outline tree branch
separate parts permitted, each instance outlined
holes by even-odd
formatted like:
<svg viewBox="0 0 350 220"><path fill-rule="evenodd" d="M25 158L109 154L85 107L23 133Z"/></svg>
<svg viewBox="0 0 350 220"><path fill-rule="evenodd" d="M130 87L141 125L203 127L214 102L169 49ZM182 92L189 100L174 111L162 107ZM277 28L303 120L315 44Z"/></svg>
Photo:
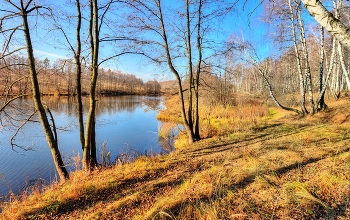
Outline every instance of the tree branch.
<svg viewBox="0 0 350 220"><path fill-rule="evenodd" d="M36 112L35 110L22 124L18 127L15 133L11 138L10 143L12 147L12 150L14 150L14 147L17 147L22 149L26 151L30 150L29 149L22 146L18 145L14 143L15 139L15 138L20 130L22 129L25 124L27 124L27 121L28 123L35 114Z"/></svg>

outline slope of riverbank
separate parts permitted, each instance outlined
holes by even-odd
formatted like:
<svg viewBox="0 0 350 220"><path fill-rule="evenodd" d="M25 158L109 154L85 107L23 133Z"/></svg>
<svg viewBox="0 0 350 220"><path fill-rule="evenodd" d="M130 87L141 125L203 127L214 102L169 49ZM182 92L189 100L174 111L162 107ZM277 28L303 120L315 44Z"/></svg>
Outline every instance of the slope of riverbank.
<svg viewBox="0 0 350 220"><path fill-rule="evenodd" d="M242 130L231 130L227 132L219 132L190 146L183 146L171 154L154 157L142 157L129 164L121 164L87 175L80 171L74 173L69 181L61 185L52 185L43 191L36 189L31 196L13 197L10 203L2 205L1 219L179 219L320 219L350 219L350 127L349 100L343 100L332 103L329 109L312 117L303 118L274 109L269 109L269 115L249 123L249 128Z"/></svg>

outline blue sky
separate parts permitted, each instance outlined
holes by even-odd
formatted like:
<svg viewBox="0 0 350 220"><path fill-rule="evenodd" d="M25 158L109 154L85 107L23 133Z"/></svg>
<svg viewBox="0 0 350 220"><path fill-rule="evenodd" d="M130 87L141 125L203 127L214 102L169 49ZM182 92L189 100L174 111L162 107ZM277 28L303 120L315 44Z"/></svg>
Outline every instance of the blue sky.
<svg viewBox="0 0 350 220"><path fill-rule="evenodd" d="M228 15L224 20L220 21L221 35L212 35L219 41L228 39L230 35L235 35L250 41L255 42L259 45L258 50L261 56L267 56L270 50L270 47L266 37L267 28L265 24L261 21L260 17L263 7L261 6L257 7L259 3L251 1L246 2L243 9L244 0L238 3L237 10ZM157 66L153 64L148 60L143 57L136 55L127 55L115 60L105 63L103 67L121 71L126 73L133 74L145 81L155 78L161 80L172 79L172 76L166 68ZM40 59L48 58L52 62L58 58L63 59L73 57L70 51L66 49L65 42L62 35L60 33L51 31L44 34L42 32L32 31L33 36L35 56ZM59 2L55 2L54 10L59 11L61 6L63 11L67 9L66 1L61 1ZM72 28L71 32L72 40L75 44L74 37L75 21L68 25ZM39 21L38 28L41 25L48 27L52 24L48 21ZM101 49L101 53L107 53L109 46L107 46ZM74 7L67 11L75 14L75 9ZM250 17L248 19L248 13L252 13ZM46 1L46 3L50 3L50 1Z"/></svg>

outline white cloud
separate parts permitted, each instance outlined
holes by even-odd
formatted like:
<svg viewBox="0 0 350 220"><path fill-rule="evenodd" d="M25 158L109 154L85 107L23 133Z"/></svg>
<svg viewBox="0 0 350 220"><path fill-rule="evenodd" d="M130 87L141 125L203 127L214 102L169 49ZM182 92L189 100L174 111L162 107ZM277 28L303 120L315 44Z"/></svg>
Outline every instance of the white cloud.
<svg viewBox="0 0 350 220"><path fill-rule="evenodd" d="M37 54L35 55L40 54L40 56L47 56L53 58L67 59L67 58L66 56L62 56L54 53L51 53L39 50L34 50L34 53Z"/></svg>

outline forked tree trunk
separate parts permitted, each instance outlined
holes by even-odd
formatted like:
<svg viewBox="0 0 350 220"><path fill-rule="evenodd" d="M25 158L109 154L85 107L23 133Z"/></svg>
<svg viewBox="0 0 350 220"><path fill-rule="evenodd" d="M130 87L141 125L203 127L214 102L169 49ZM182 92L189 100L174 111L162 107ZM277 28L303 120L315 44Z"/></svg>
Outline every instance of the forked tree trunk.
<svg viewBox="0 0 350 220"><path fill-rule="evenodd" d="M297 43L296 30L295 25L295 21L292 3L291 4L291 0L289 0L288 3L289 3L290 15L291 25L292 29L293 41L294 49L296 57L297 64L299 76L299 80L300 98L300 106L303 114L307 114L309 112L306 110L305 103L305 81L304 76L302 72L301 60Z"/></svg>
<svg viewBox="0 0 350 220"><path fill-rule="evenodd" d="M176 78L176 79L178 86L178 91L181 104L181 115L183 120L183 124L185 128L187 135L189 144L192 144L194 141L194 136L192 128L189 125L188 119L187 119L186 115L184 99L182 88L182 82L180 76L178 72L173 65L172 60L170 53L168 41L166 33L165 28L163 17L161 4L161 0L157 0L157 5L159 16L159 21L160 23L162 36L164 43L163 47L164 47L168 65L170 69Z"/></svg>
<svg viewBox="0 0 350 220"><path fill-rule="evenodd" d="M202 0L199 0L198 12L197 27L197 41L198 59L196 69L196 75L194 85L195 96L194 105L194 135L197 141L200 139L199 122L199 83L201 70L202 56L202 47L201 28L202 8Z"/></svg>
<svg viewBox="0 0 350 220"><path fill-rule="evenodd" d="M299 24L300 34L300 39L302 47L302 49L304 57L304 70L308 94L309 95L310 113L311 115L314 114L314 108L315 110L314 104L312 88L312 82L310 66L309 61L308 53L308 49L306 43L306 38L304 29L304 25L301 16L301 12L300 3L298 3L297 8L297 19Z"/></svg>
<svg viewBox="0 0 350 220"><path fill-rule="evenodd" d="M86 123L85 142L84 147L82 165L83 163L83 169L87 171L93 168L96 164L96 153L91 151L96 151L96 146L92 146L95 142L95 122L96 100L96 90L98 71L98 64L99 42L98 9L97 0L90 0L90 21L89 30L92 59L91 75L89 101L90 103Z"/></svg>

